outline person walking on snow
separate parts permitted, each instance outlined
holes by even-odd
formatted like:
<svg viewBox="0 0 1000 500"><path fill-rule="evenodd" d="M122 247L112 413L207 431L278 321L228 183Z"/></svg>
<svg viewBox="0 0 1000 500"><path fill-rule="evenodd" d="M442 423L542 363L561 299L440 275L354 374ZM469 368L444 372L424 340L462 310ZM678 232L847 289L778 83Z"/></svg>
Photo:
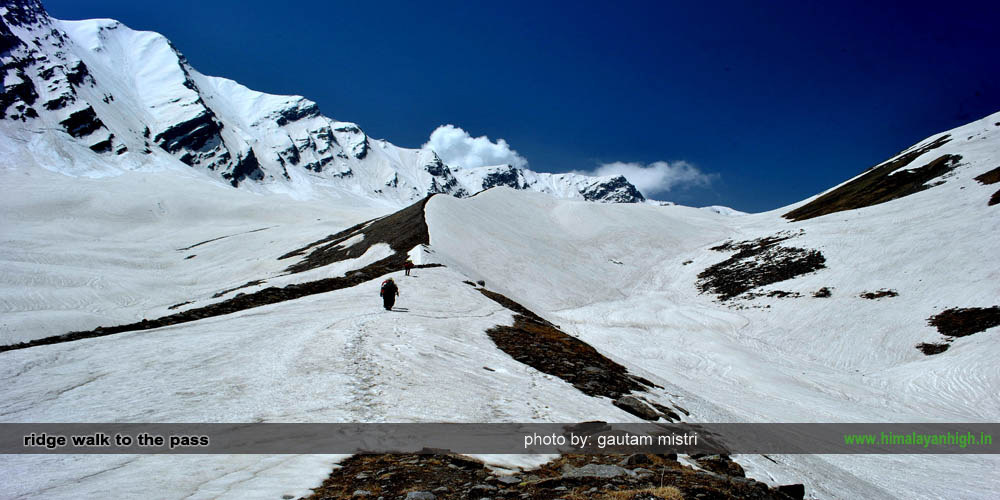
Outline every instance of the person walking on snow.
<svg viewBox="0 0 1000 500"><path fill-rule="evenodd" d="M394 304L396 296L400 294L397 286L391 277L382 282L380 291L380 295L383 299L383 303L385 310L390 311Z"/></svg>
<svg viewBox="0 0 1000 500"><path fill-rule="evenodd" d="M405 263L404 264L405 275L410 277L410 271L414 266L412 260L407 259Z"/></svg>

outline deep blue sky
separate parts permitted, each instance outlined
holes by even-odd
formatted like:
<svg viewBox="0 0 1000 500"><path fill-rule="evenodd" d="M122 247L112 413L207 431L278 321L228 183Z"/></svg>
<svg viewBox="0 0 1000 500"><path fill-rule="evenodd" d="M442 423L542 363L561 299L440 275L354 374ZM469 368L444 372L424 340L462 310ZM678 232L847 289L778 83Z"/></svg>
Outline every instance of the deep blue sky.
<svg viewBox="0 0 1000 500"><path fill-rule="evenodd" d="M505 139L539 171L589 170L604 162L686 161L717 177L709 188L676 189L655 197L693 205L723 204L747 211L761 211L794 202L836 184L925 137L1000 110L1000 3L900 2L898 6L872 6L867 2L703 2L636 2L327 2L229 1L42 0L52 16L63 19L113 17L133 28L164 33L202 73L227 77L264 92L303 95L317 102L326 115L359 124L368 134L407 147L419 147L439 124L454 124L477 136Z"/></svg>

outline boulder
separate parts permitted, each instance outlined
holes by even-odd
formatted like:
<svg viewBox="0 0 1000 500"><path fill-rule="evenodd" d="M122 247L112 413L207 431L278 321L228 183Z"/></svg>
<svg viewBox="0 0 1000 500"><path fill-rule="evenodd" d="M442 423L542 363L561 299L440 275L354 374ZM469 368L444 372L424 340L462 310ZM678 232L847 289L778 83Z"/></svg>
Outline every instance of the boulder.
<svg viewBox="0 0 1000 500"><path fill-rule="evenodd" d="M655 421L659 419L660 415L650 406L641 400L633 396L623 396L612 403L627 412L637 416L646 420Z"/></svg>

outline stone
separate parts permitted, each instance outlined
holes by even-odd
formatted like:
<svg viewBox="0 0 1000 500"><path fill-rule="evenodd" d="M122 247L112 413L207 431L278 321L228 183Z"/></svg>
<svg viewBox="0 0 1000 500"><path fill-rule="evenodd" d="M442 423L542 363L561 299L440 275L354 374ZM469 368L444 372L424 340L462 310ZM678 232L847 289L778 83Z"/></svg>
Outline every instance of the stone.
<svg viewBox="0 0 1000 500"><path fill-rule="evenodd" d="M631 471L617 465L595 464L588 464L578 468L570 466L564 467L563 472L563 477L577 478L582 477L609 478L619 477L625 475L632 475Z"/></svg>
<svg viewBox="0 0 1000 500"><path fill-rule="evenodd" d="M804 484L792 484L790 485L782 485L777 487L778 491L794 499L799 500L803 499L805 494Z"/></svg>
<svg viewBox="0 0 1000 500"><path fill-rule="evenodd" d="M620 461L619 465L625 466L630 465L636 465L647 464L651 463L651 459L647 455L643 454L632 454Z"/></svg>
<svg viewBox="0 0 1000 500"><path fill-rule="evenodd" d="M654 421L659 419L659 414L646 403L633 396L624 396L612 402L614 405L629 413L630 413L646 420Z"/></svg>
<svg viewBox="0 0 1000 500"><path fill-rule="evenodd" d="M475 495L485 495L491 492L497 491L497 487L491 485L483 484L478 484L469 489L469 496L472 497Z"/></svg>
<svg viewBox="0 0 1000 500"><path fill-rule="evenodd" d="M405 496L405 500L436 500L436 495L428 491L414 491L409 493Z"/></svg>
<svg viewBox="0 0 1000 500"><path fill-rule="evenodd" d="M702 457L696 459L697 463L704 469L717 473L735 477L745 477L745 471L739 464L735 462L727 455L711 455Z"/></svg>

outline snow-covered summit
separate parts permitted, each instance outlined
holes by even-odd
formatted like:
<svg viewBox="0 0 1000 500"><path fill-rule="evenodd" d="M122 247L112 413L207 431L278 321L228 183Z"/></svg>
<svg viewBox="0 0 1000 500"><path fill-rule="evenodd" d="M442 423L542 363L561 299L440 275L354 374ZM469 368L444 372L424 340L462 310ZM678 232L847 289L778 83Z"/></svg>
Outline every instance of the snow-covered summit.
<svg viewBox="0 0 1000 500"><path fill-rule="evenodd" d="M637 203L645 201L643 195L621 175L594 177L571 173L539 173L526 169L509 165L499 165L455 170L454 173L459 182L471 193L502 186L520 190L536 191L551 194L559 198L582 199L589 201L600 201L622 203Z"/></svg>
<svg viewBox="0 0 1000 500"><path fill-rule="evenodd" d="M200 74L162 34L133 30L112 19L61 21L50 18L38 0L13 0L0 7L0 53L2 57L3 94L0 98L0 127L4 141L1 151L10 164L34 163L70 175L103 176L126 170L190 166L237 187L291 193L303 198L317 192L335 197L363 194L400 206L437 192L463 197L498 184L551 193L558 196L610 202L640 202L643 196L623 178L595 178L570 174L552 175L517 169L526 182L503 182L497 175L463 173L463 180L431 150L400 148L386 141L370 139L358 125L323 116L316 103L300 96L277 96L254 91L232 80ZM39 159L37 151L55 152Z"/></svg>

